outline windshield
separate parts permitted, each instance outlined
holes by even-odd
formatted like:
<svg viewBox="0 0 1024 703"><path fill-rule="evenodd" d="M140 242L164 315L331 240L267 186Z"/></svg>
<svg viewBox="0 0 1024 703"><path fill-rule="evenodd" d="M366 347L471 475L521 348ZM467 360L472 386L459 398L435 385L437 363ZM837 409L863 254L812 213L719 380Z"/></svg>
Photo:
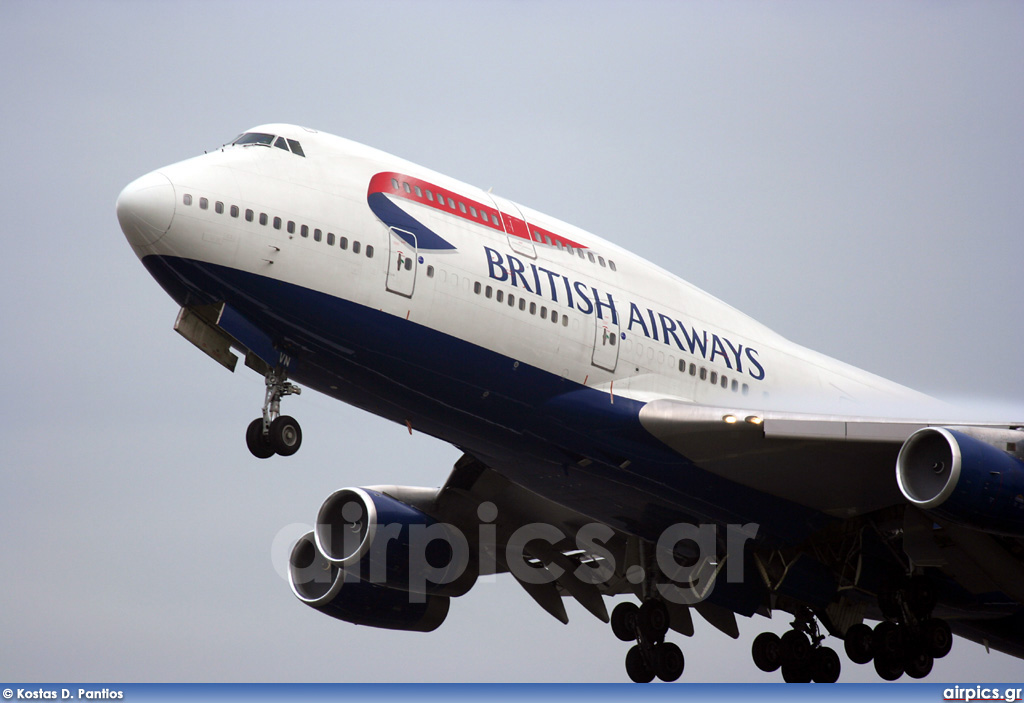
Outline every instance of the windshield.
<svg viewBox="0 0 1024 703"><path fill-rule="evenodd" d="M244 133L234 140L231 144L240 145L253 144L270 145L274 139L274 135L262 133Z"/></svg>

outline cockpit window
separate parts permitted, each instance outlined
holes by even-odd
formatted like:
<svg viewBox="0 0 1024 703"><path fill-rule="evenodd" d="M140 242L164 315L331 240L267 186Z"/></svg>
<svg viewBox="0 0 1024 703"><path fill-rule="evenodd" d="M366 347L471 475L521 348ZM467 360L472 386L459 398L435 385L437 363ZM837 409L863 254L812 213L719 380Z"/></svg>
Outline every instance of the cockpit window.
<svg viewBox="0 0 1024 703"><path fill-rule="evenodd" d="M232 145L254 145L273 146L295 154L301 157L305 157L304 152L299 142L293 139L287 139L283 137L270 134L252 132L250 133L244 133L231 142Z"/></svg>
<svg viewBox="0 0 1024 703"><path fill-rule="evenodd" d="M244 133L235 140L233 144L237 145L256 144L270 146L274 139L274 135L262 133Z"/></svg>

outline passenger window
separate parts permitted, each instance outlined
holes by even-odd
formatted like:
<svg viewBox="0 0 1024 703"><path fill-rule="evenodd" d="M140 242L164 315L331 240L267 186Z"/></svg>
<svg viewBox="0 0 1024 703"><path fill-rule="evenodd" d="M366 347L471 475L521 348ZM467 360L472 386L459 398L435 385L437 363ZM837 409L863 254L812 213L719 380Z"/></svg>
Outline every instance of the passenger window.
<svg viewBox="0 0 1024 703"><path fill-rule="evenodd" d="M205 210L208 209L208 199L205 197L201 197L199 201L199 204L200 208Z"/></svg>
<svg viewBox="0 0 1024 703"><path fill-rule="evenodd" d="M614 261L610 260L608 261L609 267L612 271L617 271L617 269Z"/></svg>
<svg viewBox="0 0 1024 703"><path fill-rule="evenodd" d="M460 212L461 211L464 215L467 211L466 207L464 203L460 201L458 204Z"/></svg>
<svg viewBox="0 0 1024 703"><path fill-rule="evenodd" d="M473 205L469 206L470 213L473 218L477 218L477 211Z"/></svg>
<svg viewBox="0 0 1024 703"><path fill-rule="evenodd" d="M183 204L186 206L191 206L192 204L192 195L190 194L184 194L183 199Z"/></svg>
<svg viewBox="0 0 1024 703"><path fill-rule="evenodd" d="M303 224L300 229L300 233L302 237L307 238L309 235L309 228L307 225Z"/></svg>
<svg viewBox="0 0 1024 703"><path fill-rule="evenodd" d="M274 143L275 147L282 149L286 151L290 151L285 140L283 137L277 137Z"/></svg>
<svg viewBox="0 0 1024 703"><path fill-rule="evenodd" d="M579 258L583 259L584 257L584 252L582 248L578 248L576 251L577 255L578 253Z"/></svg>
<svg viewBox="0 0 1024 703"><path fill-rule="evenodd" d="M407 257L405 260L405 270L411 270L414 262L414 257ZM368 245L367 250L367 256L372 258L373 247Z"/></svg>
<svg viewBox="0 0 1024 703"><path fill-rule="evenodd" d="M218 214L223 214L224 210L224 203L221 201L216 201L215 204L215 212Z"/></svg>
<svg viewBox="0 0 1024 703"><path fill-rule="evenodd" d="M393 189L397 191L400 187L398 180L396 178L392 178L391 181Z"/></svg>
<svg viewBox="0 0 1024 703"><path fill-rule="evenodd" d="M254 218L254 211L251 209L246 209L245 214L245 220L248 222L253 222Z"/></svg>
<svg viewBox="0 0 1024 703"><path fill-rule="evenodd" d="M492 222L495 227L500 227L501 225L498 219L497 215L492 213L491 218Z"/></svg>
<svg viewBox="0 0 1024 703"><path fill-rule="evenodd" d="M485 297L489 299L491 298L493 293L493 289L492 286L488 285L485 290Z"/></svg>
<svg viewBox="0 0 1024 703"><path fill-rule="evenodd" d="M336 237L334 233L328 231L327 235L326 242L328 246L334 246ZM319 230L316 231L319 232Z"/></svg>
<svg viewBox="0 0 1024 703"><path fill-rule="evenodd" d="M293 221L288 221L287 224L287 231L290 235L295 233L295 222Z"/></svg>
<svg viewBox="0 0 1024 703"><path fill-rule="evenodd" d="M557 324L559 316L558 315L557 311L552 310L551 315L551 321L556 324Z"/></svg>
<svg viewBox="0 0 1024 703"><path fill-rule="evenodd" d="M292 139L288 139L287 141L290 146L293 153L302 157L306 156L303 151L299 142Z"/></svg>
<svg viewBox="0 0 1024 703"><path fill-rule="evenodd" d="M474 293L476 294L480 294L482 289L481 283L479 282L475 282L473 288Z"/></svg>
<svg viewBox="0 0 1024 703"><path fill-rule="evenodd" d="M421 188L418 186L414 186L415 193L417 197L422 198L423 194Z"/></svg>
<svg viewBox="0 0 1024 703"><path fill-rule="evenodd" d="M602 256L598 256L599 265L602 267L606 267L606 263L603 257Z"/></svg>
<svg viewBox="0 0 1024 703"><path fill-rule="evenodd" d="M707 369L703 367L701 367L699 376L701 381L702 380L707 380Z"/></svg>
<svg viewBox="0 0 1024 703"><path fill-rule="evenodd" d="M531 302L529 306L530 310L529 310L531 315L535 315L537 310L537 306L535 302Z"/></svg>
<svg viewBox="0 0 1024 703"><path fill-rule="evenodd" d="M273 221L273 225L275 229L280 230L282 226L282 219L279 217L275 217Z"/></svg>
<svg viewBox="0 0 1024 703"><path fill-rule="evenodd" d="M500 289L499 288L496 292L495 298L498 303L499 303L503 302L504 296L504 292Z"/></svg>
<svg viewBox="0 0 1024 703"><path fill-rule="evenodd" d="M232 205L230 209L230 213L231 217L236 218L239 216L239 210L238 206L234 205Z"/></svg>
<svg viewBox="0 0 1024 703"><path fill-rule="evenodd" d="M428 265L426 275L430 278L434 277L434 268L432 265Z"/></svg>
<svg viewBox="0 0 1024 703"><path fill-rule="evenodd" d="M748 384L744 383L742 386L742 394L746 396L749 392L749 388Z"/></svg>
<svg viewBox="0 0 1024 703"><path fill-rule="evenodd" d="M347 237L343 236L342 236L339 241L339 245L342 250L346 250L348 247L348 241Z"/></svg>
<svg viewBox="0 0 1024 703"><path fill-rule="evenodd" d="M352 246L352 252L355 254L359 254L361 246L359 241L353 241Z"/></svg>
<svg viewBox="0 0 1024 703"><path fill-rule="evenodd" d="M685 372L686 370L686 364L685 360L681 359L680 359L678 364L678 368L680 372Z"/></svg>
<svg viewBox="0 0 1024 703"><path fill-rule="evenodd" d="M710 380L711 384L717 384L718 379L718 375L716 371L712 371L710 375Z"/></svg>
<svg viewBox="0 0 1024 703"><path fill-rule="evenodd" d="M569 319L567 315L563 315L562 318L562 323L563 327L568 327Z"/></svg>
<svg viewBox="0 0 1024 703"><path fill-rule="evenodd" d="M260 213L259 222L262 225L267 225L268 221L268 215L265 213Z"/></svg>
<svg viewBox="0 0 1024 703"><path fill-rule="evenodd" d="M318 229L317 228L314 232L314 241L319 242L322 240L322 231Z"/></svg>
<svg viewBox="0 0 1024 703"><path fill-rule="evenodd" d="M427 200L432 202L433 200L433 196L432 191L428 190L425 191Z"/></svg>
<svg viewBox="0 0 1024 703"><path fill-rule="evenodd" d="M726 376L722 375L721 378L721 385L723 389L727 389L728 387L728 380Z"/></svg>
<svg viewBox="0 0 1024 703"><path fill-rule="evenodd" d="M593 253L588 251L587 254L588 259L591 263L595 263L595 257Z"/></svg>
<svg viewBox="0 0 1024 703"><path fill-rule="evenodd" d="M371 245L367 245L366 250L366 254L367 258L373 258L374 252L374 247ZM411 259L407 261L406 269L411 269Z"/></svg>
<svg viewBox="0 0 1024 703"><path fill-rule="evenodd" d="M404 190L407 194L411 194L412 190L408 182L403 181L402 184Z"/></svg>
<svg viewBox="0 0 1024 703"><path fill-rule="evenodd" d="M524 298L520 298L518 306L520 311L525 311L526 309L526 301Z"/></svg>
<svg viewBox="0 0 1024 703"><path fill-rule="evenodd" d="M696 375L696 368L695 364L691 363L689 369L689 373L692 377Z"/></svg>
<svg viewBox="0 0 1024 703"><path fill-rule="evenodd" d="M449 197L447 199L449 207L454 210L456 208L456 204L453 198Z"/></svg>
<svg viewBox="0 0 1024 703"><path fill-rule="evenodd" d="M507 302L510 307L514 307L515 305L515 297L514 295L510 293L507 298Z"/></svg>

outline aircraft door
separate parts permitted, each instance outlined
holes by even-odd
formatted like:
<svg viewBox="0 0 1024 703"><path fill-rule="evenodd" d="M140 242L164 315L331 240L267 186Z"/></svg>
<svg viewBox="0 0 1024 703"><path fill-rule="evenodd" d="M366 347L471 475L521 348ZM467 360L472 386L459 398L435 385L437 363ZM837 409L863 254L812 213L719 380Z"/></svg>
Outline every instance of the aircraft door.
<svg viewBox="0 0 1024 703"><path fill-rule="evenodd" d="M413 294L418 260L416 234L392 227L389 230L389 259L386 286L387 290L396 294L411 298Z"/></svg>
<svg viewBox="0 0 1024 703"><path fill-rule="evenodd" d="M601 319L595 315L594 319L596 324L594 348L592 358L593 365L606 370L614 372L616 368L620 344L619 326L610 319Z"/></svg>
<svg viewBox="0 0 1024 703"><path fill-rule="evenodd" d="M488 193L499 212L502 224L507 236L510 247L515 253L531 258L536 258L537 255L529 229L528 223L517 206L512 202L498 196Z"/></svg>

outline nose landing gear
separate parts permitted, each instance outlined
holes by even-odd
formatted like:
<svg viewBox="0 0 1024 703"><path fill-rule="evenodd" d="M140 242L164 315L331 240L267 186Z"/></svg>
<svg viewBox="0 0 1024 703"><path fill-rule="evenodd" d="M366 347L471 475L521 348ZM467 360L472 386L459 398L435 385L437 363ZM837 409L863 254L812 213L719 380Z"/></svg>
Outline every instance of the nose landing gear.
<svg viewBox="0 0 1024 703"><path fill-rule="evenodd" d="M285 372L280 368L266 374L266 391L262 417L252 420L246 431L246 442L249 450L256 458L265 459L274 455L289 456L297 452L301 445L302 437L301 427L293 417L280 414L280 401L284 396L301 393L301 388L287 381Z"/></svg>

